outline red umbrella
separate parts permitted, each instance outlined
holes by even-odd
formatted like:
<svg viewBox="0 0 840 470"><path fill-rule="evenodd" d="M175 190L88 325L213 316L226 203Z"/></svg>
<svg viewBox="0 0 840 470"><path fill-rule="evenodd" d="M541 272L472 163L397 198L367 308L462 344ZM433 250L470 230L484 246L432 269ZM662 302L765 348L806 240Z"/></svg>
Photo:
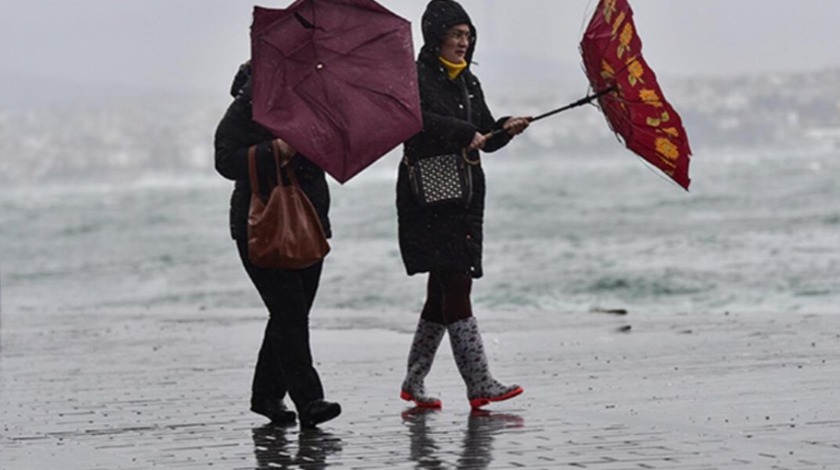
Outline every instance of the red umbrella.
<svg viewBox="0 0 840 470"><path fill-rule="evenodd" d="M686 133L679 115L665 99L653 71L642 56L642 44L633 21L633 12L627 0L600 0L580 45L584 66L592 88L601 94L597 98L611 128L624 142L627 147L658 168L687 190L690 183L688 174L691 152Z"/></svg>
<svg viewBox="0 0 840 470"><path fill-rule="evenodd" d="M665 99L654 73L641 55L642 46L633 21L633 13L627 0L600 0L580 45L585 69L594 93L568 105L532 118L531 122L598 100L611 128L624 142L627 147L658 168L687 190L691 181L688 174L691 152L687 136L679 115ZM502 131L494 131L490 136Z"/></svg>
<svg viewBox="0 0 840 470"><path fill-rule="evenodd" d="M410 23L371 0L298 0L284 10L277 10L255 7L252 29L253 118L284 140L339 181L343 183L422 129L422 121Z"/></svg>

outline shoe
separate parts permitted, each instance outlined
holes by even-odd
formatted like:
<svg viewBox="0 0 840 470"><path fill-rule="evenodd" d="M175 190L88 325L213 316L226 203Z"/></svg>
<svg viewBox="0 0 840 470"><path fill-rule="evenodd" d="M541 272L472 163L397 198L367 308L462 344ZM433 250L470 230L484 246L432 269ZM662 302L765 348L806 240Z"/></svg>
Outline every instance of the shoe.
<svg viewBox="0 0 840 470"><path fill-rule="evenodd" d="M303 428L313 428L319 424L330 420L341 414L341 408L339 404L334 402L329 402L322 399L316 399L306 405L300 412L300 426Z"/></svg>
<svg viewBox="0 0 840 470"><path fill-rule="evenodd" d="M414 402L416 406L423 408L430 408L434 409L442 407L441 399L427 395L424 386L424 380L430 370L438 348L446 331L446 326L420 319L414 335L408 358L407 373L401 387L400 399Z"/></svg>
<svg viewBox="0 0 840 470"><path fill-rule="evenodd" d="M285 404L282 399L252 399L250 411L264 416L270 420L272 424L283 425L294 424L297 417L296 413L286 408Z"/></svg>
<svg viewBox="0 0 840 470"><path fill-rule="evenodd" d="M491 375L482 340L475 317L470 317L447 325L453 353L460 373L467 387L467 397L472 409L477 409L490 403L510 399L523 393L522 387L515 385L504 385L499 382Z"/></svg>

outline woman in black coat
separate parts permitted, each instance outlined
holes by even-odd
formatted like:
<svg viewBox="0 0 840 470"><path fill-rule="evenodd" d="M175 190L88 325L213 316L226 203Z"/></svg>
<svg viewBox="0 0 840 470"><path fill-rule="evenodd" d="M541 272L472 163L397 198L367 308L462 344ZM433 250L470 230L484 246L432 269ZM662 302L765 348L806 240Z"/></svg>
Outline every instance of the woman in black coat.
<svg viewBox="0 0 840 470"><path fill-rule="evenodd" d="M529 125L527 117L494 119L485 102L481 85L469 68L476 45L476 29L466 11L454 0L431 0L421 18L424 43L417 61L417 65L424 130L405 143L403 162L400 166L397 189L397 201L400 250L408 275L429 272L426 299L409 354L407 375L402 385L401 397L422 407L440 407L440 400L426 395L423 381L430 369L437 349L445 332L449 332L451 344L459 370L467 386L467 395L472 407L477 408L491 402L508 399L523 392L520 386L503 386L490 373L476 321L472 314L470 295L472 279L482 277L482 253L485 182L479 151L492 152L501 148ZM410 169L420 159L446 154L460 154L464 148L472 171L473 195L468 205L454 203L429 208L421 206L412 190L409 175ZM501 131L491 138L485 136L495 130Z"/></svg>
<svg viewBox="0 0 840 470"><path fill-rule="evenodd" d="M302 427L309 427L336 417L341 411L339 404L325 401L321 381L313 365L309 341L308 318L321 276L322 262L301 270L266 269L253 265L248 258L247 223L251 194L248 160L248 148L255 146L258 178L264 198L276 182L276 166L271 142L276 140L282 153L294 170L302 190L309 198L317 212L327 236L330 236L329 212L330 196L324 172L280 139L276 139L269 131L252 120L250 65L246 63L240 68L231 91L236 97L217 127L215 138L215 168L222 176L235 182L230 205L230 228L243 266L270 313L255 369L252 387L251 410L278 424L294 423L297 415L285 407L284 400L287 390L296 407Z"/></svg>

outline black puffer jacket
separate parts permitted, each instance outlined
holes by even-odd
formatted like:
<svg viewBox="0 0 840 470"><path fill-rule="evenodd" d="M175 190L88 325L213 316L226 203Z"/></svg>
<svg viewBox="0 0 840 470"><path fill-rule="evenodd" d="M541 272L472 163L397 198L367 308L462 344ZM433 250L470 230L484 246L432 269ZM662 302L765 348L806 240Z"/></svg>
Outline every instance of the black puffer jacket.
<svg viewBox="0 0 840 470"><path fill-rule="evenodd" d="M470 63L475 49L477 32L465 10L457 2L450 0L431 0L422 18L424 44L417 61L417 65L424 129L404 144L405 158L411 163L423 158L450 153L458 153L472 142L476 132L487 133L501 127L506 118L496 121L487 107L479 81L468 68L452 81L439 59L440 46L448 29L457 24L469 24L473 39L465 59ZM480 165L473 167L474 193L470 206L423 208L418 205L410 188L407 165L401 163L397 186L397 201L400 249L408 275L432 271L446 271L469 272L477 278L482 276L483 219L485 194L485 177ZM506 145L511 140L507 133L502 133L489 141L483 151L492 152ZM469 155L469 160L477 160L480 154L476 151ZM467 109L471 109L471 115L467 117Z"/></svg>
<svg viewBox="0 0 840 470"><path fill-rule="evenodd" d="M276 167L271 145L274 136L266 129L252 120L251 87L247 68L243 67L238 74L231 91L236 97L219 124L215 136L215 168L224 177L235 181L235 186L231 197L230 218L231 235L236 240L247 239L247 221L251 195L247 155L249 147L257 145L256 159L259 177L260 189L264 197L268 197L268 190L274 186L276 178ZM327 237L331 236L330 222L328 217L330 202L329 190L324 171L299 154L290 161L294 169L301 188L311 201L319 216Z"/></svg>

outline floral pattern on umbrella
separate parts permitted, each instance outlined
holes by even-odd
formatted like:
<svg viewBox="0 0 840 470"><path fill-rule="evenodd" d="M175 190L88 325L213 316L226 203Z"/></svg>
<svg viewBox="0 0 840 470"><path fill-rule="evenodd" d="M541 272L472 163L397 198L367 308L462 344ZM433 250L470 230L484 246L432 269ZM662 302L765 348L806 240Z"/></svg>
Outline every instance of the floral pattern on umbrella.
<svg viewBox="0 0 840 470"><path fill-rule="evenodd" d="M660 88L655 74L642 55L642 43L633 20L633 12L627 0L600 0L580 45L586 73L595 92L610 91L598 97L599 104L611 128L623 141L626 146L686 189L690 186L689 169L691 153L687 135L679 115L665 98Z"/></svg>

